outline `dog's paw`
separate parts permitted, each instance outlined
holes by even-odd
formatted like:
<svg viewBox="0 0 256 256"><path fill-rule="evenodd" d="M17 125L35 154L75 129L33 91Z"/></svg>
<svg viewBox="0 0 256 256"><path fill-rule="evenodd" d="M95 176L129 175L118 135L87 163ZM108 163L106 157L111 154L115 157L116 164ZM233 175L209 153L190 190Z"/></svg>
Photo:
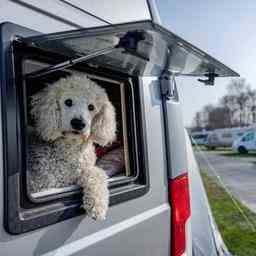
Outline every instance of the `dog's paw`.
<svg viewBox="0 0 256 256"><path fill-rule="evenodd" d="M103 209L102 207L93 207L92 211L91 212L91 217L95 220L105 220L106 218L107 212L107 208Z"/></svg>
<svg viewBox="0 0 256 256"><path fill-rule="evenodd" d="M95 168L85 169L83 174L80 179L80 184L83 188L83 206L86 212L87 216L89 216L96 220L102 220L106 218L109 202L109 196L108 183L107 176L103 170L97 167L93 167Z"/></svg>
<svg viewBox="0 0 256 256"><path fill-rule="evenodd" d="M108 209L108 198L101 198L101 200L85 197L83 201L83 207L86 212L87 215L95 220L102 220L106 219L106 217Z"/></svg>

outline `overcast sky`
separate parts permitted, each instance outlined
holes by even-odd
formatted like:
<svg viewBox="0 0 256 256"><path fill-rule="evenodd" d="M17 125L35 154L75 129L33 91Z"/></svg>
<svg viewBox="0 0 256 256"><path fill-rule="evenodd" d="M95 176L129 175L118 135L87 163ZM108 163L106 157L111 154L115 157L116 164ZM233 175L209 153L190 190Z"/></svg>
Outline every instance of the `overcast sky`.
<svg viewBox="0 0 256 256"><path fill-rule="evenodd" d="M256 0L161 0L156 0L160 13L163 24L170 30L216 58L236 71L250 83L252 87L256 89L256 80L255 82L256 67ZM212 87L203 86L194 78L186 78L177 80L179 88L183 109L185 126L189 126L196 111L200 110L203 106L209 103L216 103L218 100L226 91L225 85L229 82L229 79L223 78L216 79L216 86Z"/></svg>

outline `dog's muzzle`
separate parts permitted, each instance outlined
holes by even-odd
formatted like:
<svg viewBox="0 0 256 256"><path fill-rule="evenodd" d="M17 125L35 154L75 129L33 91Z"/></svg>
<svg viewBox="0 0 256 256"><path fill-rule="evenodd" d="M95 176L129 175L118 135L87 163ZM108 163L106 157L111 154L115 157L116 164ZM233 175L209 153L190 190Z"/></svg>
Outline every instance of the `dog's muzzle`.
<svg viewBox="0 0 256 256"><path fill-rule="evenodd" d="M80 131L84 129L86 126L86 125L82 119L79 119L76 118L72 119L70 123L71 123L71 125L72 129Z"/></svg>

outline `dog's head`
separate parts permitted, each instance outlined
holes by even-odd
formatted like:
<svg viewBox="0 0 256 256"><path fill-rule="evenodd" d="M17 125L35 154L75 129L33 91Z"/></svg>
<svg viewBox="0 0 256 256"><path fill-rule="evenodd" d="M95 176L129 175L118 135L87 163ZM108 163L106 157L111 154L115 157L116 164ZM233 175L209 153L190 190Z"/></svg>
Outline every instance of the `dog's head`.
<svg viewBox="0 0 256 256"><path fill-rule="evenodd" d="M67 78L63 78L56 82L47 86L45 89L32 96L32 110L31 112L36 122L36 129L41 138L46 141L54 141L60 137L73 138L80 138L84 140L90 137L95 142L103 146L104 146L115 139L116 126L115 113L114 107L109 100L105 90L82 74L77 74Z"/></svg>

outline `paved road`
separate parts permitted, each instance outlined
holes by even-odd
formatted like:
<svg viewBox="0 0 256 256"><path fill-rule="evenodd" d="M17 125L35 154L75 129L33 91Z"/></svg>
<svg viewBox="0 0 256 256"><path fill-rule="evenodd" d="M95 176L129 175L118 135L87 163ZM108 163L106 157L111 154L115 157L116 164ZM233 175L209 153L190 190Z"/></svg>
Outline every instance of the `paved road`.
<svg viewBox="0 0 256 256"><path fill-rule="evenodd" d="M210 152L204 151L202 152L195 152L195 155L200 168L207 169L210 174L214 173L210 169L205 158L207 158L210 164L215 170L217 174L221 177L223 181L232 192L234 196L244 203L246 205L253 211L256 212L256 158L244 158L225 156L220 155L216 152Z"/></svg>

